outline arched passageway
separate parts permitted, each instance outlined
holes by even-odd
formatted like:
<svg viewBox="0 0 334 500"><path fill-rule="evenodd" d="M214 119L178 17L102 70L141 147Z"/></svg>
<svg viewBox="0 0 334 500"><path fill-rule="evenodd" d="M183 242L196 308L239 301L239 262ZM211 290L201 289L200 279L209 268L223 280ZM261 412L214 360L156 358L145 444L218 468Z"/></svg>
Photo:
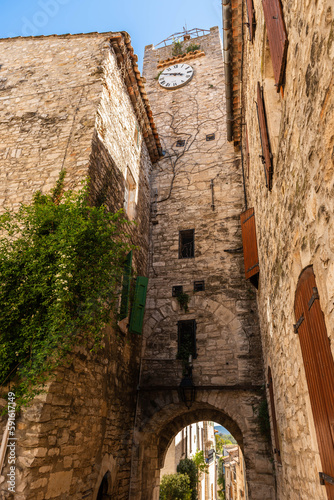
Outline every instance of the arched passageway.
<svg viewBox="0 0 334 500"><path fill-rule="evenodd" d="M131 500L158 500L159 493L160 470L163 465L166 452L176 434L188 425L195 422L207 420L214 421L229 429L237 441L244 455L246 467L246 477L249 495L249 500L272 500L276 499L273 469L268 444L260 433L256 416L254 412L262 397L262 393L241 390L235 391L209 391L203 390L197 396L196 401L189 411L180 400L176 391L158 391L141 395L138 411L133 450L132 463Z"/></svg>

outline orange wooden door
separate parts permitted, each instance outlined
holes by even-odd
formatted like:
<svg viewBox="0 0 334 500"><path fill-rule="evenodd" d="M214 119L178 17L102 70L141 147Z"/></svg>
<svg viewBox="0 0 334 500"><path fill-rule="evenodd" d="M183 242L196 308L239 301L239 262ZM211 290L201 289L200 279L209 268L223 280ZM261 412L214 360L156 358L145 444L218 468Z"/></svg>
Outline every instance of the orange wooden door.
<svg viewBox="0 0 334 500"><path fill-rule="evenodd" d="M326 328L323 312L321 310L314 272L311 266L304 270L299 279L295 297L295 314L297 323L294 329L299 336L304 365L316 432L323 473L334 478L334 363ZM334 485L325 482L328 499L334 500Z"/></svg>

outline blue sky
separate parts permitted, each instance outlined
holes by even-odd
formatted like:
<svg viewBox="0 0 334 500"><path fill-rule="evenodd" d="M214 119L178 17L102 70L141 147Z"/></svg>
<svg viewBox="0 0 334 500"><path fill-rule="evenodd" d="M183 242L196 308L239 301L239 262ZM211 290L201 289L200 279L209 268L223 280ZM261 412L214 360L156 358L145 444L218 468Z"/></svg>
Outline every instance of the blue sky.
<svg viewBox="0 0 334 500"><path fill-rule="evenodd" d="M0 26L0 38L18 36L41 35L72 33L115 31L127 31L131 36L133 48L139 57L139 66L142 67L142 59L145 45L156 44L174 33L182 31L185 24L188 29L196 28L207 29L213 26L222 26L222 15L221 0L84 0L0 0L1 11Z"/></svg>

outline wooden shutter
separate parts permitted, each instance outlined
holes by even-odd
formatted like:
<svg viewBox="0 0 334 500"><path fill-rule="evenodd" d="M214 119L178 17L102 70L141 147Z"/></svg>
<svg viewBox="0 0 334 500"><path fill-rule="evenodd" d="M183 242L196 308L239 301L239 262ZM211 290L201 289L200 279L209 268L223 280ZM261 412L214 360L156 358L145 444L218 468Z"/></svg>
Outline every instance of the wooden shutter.
<svg viewBox="0 0 334 500"><path fill-rule="evenodd" d="M142 332L143 323L145 308L147 289L148 282L148 278L139 276L136 280L136 284L134 300L131 311L129 330L130 332L135 333L141 334Z"/></svg>
<svg viewBox="0 0 334 500"><path fill-rule="evenodd" d="M253 0L246 0L247 13L248 19L249 35L249 39L252 43L253 40L255 28L255 17L253 4Z"/></svg>
<svg viewBox="0 0 334 500"><path fill-rule="evenodd" d="M272 156L270 146L268 131L263 94L263 90L258 81L257 88L257 107L259 127L261 142L262 150L262 154L261 158L264 166L266 185L270 191L271 190L272 170Z"/></svg>
<svg viewBox="0 0 334 500"><path fill-rule="evenodd" d="M296 291L294 308L297 323L294 328L299 337L313 415L323 472L334 479L334 363L331 351L323 313L320 307L319 298L313 268L309 267L304 270L299 279ZM330 500L334 500L334 486L326 482L327 495Z"/></svg>
<svg viewBox="0 0 334 500"><path fill-rule="evenodd" d="M270 366L268 366L268 385L270 400L271 415L274 434L274 438L275 444L274 452L277 462L281 463L281 457L279 439L277 423L274 397L273 384L271 370Z"/></svg>
<svg viewBox="0 0 334 500"><path fill-rule="evenodd" d="M283 83L288 44L288 40L283 15L282 8L280 0L262 0L270 51L275 79L275 83L277 87L277 93Z"/></svg>
<svg viewBox="0 0 334 500"><path fill-rule="evenodd" d="M131 281L132 259L132 250L127 254L124 266L123 277L122 292L121 296L120 315L120 321L128 316L129 302L130 291Z"/></svg>
<svg viewBox="0 0 334 500"><path fill-rule="evenodd" d="M251 283L257 288L258 283L259 267L258 251L257 249L256 230L254 208L251 208L240 214L242 233L243 251L244 255L245 275L246 279L250 279Z"/></svg>

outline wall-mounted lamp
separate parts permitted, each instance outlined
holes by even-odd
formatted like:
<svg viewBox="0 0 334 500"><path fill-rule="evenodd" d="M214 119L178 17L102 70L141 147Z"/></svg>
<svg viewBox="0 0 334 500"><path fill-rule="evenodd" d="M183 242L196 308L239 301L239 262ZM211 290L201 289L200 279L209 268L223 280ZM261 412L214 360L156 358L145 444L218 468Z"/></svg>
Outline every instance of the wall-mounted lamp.
<svg viewBox="0 0 334 500"><path fill-rule="evenodd" d="M178 392L180 400L184 403L189 410L195 400L196 392L196 388L193 382L192 375L192 355L190 355L188 364L186 368L187 372L183 377L179 386Z"/></svg>

